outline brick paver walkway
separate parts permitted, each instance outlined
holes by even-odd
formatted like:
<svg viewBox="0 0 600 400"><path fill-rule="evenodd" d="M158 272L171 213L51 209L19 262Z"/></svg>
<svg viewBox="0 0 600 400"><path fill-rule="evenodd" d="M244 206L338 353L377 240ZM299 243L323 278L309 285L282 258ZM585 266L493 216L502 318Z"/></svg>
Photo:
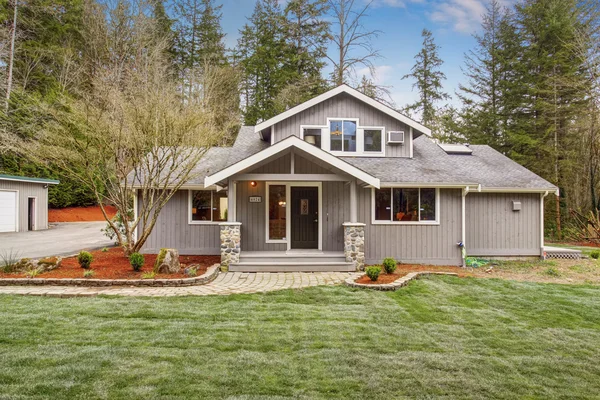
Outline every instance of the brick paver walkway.
<svg viewBox="0 0 600 400"><path fill-rule="evenodd" d="M0 294L12 294L66 297L106 295L135 296L175 296L198 295L225 295L237 293L252 293L324 285L335 285L343 283L346 278L359 275L359 273L325 272L316 273L253 273L231 272L221 274L211 283L204 285L180 287L86 287L64 286L0 286Z"/></svg>

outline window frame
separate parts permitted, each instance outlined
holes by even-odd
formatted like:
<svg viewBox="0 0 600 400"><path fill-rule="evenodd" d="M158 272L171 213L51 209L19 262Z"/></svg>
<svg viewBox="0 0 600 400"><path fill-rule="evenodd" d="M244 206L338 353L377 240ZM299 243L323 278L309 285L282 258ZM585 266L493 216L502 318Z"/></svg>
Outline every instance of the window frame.
<svg viewBox="0 0 600 400"><path fill-rule="evenodd" d="M375 220L376 212L376 188L372 188L371 193L371 225L440 225L440 188L436 187L394 186L383 186L379 189L391 189L390 202L391 211L390 214L390 220ZM419 215L420 220L421 206L421 189L435 189L435 220L417 221L394 221L393 218L393 189L419 189L418 195L419 201L418 205Z"/></svg>
<svg viewBox="0 0 600 400"><path fill-rule="evenodd" d="M289 197L291 192L290 187L287 183L283 182L265 182L265 220L266 232L265 243L277 243L284 244L288 243L288 227L289 201L290 203ZM286 234L284 239L271 239L270 236L269 216L270 186L285 186L286 206L285 214L286 216Z"/></svg>
<svg viewBox="0 0 600 400"><path fill-rule="evenodd" d="M360 130L361 134L360 136L361 138L359 143L362 145L362 152L358 155L367 156L385 156L385 150L387 142L386 141L386 134L387 136L386 130L384 126L360 126L359 130ZM365 138L364 131L367 130L381 130L381 151L365 151L364 144Z"/></svg>
<svg viewBox="0 0 600 400"><path fill-rule="evenodd" d="M227 220L219 221L214 221L213 219L214 199L214 195L217 191L214 189L188 189L188 203L187 201L188 209L188 225L219 225L220 223L227 222ZM192 200L194 191L209 191L211 194L211 220L201 221L193 220L192 208L193 204ZM227 198L229 198L229 193L227 193ZM227 212L230 212L227 207Z"/></svg>

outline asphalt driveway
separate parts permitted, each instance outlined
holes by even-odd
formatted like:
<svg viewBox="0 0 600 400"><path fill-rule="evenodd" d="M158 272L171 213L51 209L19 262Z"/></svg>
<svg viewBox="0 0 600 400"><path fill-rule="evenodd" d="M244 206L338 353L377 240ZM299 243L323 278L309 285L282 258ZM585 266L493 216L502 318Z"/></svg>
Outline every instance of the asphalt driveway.
<svg viewBox="0 0 600 400"><path fill-rule="evenodd" d="M46 256L57 255L71 255L83 250L95 249L115 245L100 230L107 224L104 222L76 222L74 223L52 223L50 229L38 231L11 233L0 233L0 253L4 253L8 251L18 252L19 257L37 258Z"/></svg>

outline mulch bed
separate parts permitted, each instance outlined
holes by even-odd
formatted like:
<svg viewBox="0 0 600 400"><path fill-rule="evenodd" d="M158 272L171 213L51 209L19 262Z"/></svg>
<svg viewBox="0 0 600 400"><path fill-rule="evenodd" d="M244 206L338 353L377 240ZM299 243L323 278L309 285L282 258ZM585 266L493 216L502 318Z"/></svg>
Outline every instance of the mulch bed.
<svg viewBox="0 0 600 400"><path fill-rule="evenodd" d="M99 206L91 206L87 207L70 207L59 209L48 209L48 222L82 222L105 221L105 219ZM111 206L105 206L105 209L109 218L113 218L116 214L117 211L115 207Z"/></svg>
<svg viewBox="0 0 600 400"><path fill-rule="evenodd" d="M398 264L396 271L392 274L381 273L376 281L372 281L368 276L364 275L355 280L356 283L363 284L370 284L377 285L391 283L411 272L422 272L426 271L433 272L452 272L457 273L459 277L473 276L473 274L458 266L437 266L429 265L407 264Z"/></svg>
<svg viewBox="0 0 600 400"><path fill-rule="evenodd" d="M121 248L111 248L104 252L100 250L91 251L94 259L90 267L94 272L92 279L141 279L144 273L152 272L157 255L151 254L144 254L145 264L140 272L133 271L131 266L127 257L125 257ZM181 255L179 259L181 264L181 272L176 274L156 274L155 279L173 279L190 278L183 273L184 267L194 264L200 266L197 271L197 276L204 274L208 267L220 262L220 256L193 256ZM57 269L36 276L36 278L82 278L85 270L81 268L77 261L77 257L71 257L63 259L61 266ZM0 272L0 278L21 278L26 277L25 274L9 274Z"/></svg>

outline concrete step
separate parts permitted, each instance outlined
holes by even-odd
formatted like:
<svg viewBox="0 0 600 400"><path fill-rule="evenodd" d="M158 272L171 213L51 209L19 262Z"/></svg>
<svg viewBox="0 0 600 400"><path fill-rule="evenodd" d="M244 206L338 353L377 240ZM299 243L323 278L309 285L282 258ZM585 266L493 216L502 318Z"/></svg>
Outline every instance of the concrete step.
<svg viewBox="0 0 600 400"><path fill-rule="evenodd" d="M290 264L302 263L307 264L322 264L326 265L329 263L346 263L345 255L341 252L308 252L304 253L292 252L244 252L242 251L240 255L240 263L244 263L263 264L267 263Z"/></svg>
<svg viewBox="0 0 600 400"><path fill-rule="evenodd" d="M269 261L267 262L243 261L229 266L229 271L234 272L354 272L354 268L353 264L345 262L319 262L309 261L295 262L286 261Z"/></svg>

